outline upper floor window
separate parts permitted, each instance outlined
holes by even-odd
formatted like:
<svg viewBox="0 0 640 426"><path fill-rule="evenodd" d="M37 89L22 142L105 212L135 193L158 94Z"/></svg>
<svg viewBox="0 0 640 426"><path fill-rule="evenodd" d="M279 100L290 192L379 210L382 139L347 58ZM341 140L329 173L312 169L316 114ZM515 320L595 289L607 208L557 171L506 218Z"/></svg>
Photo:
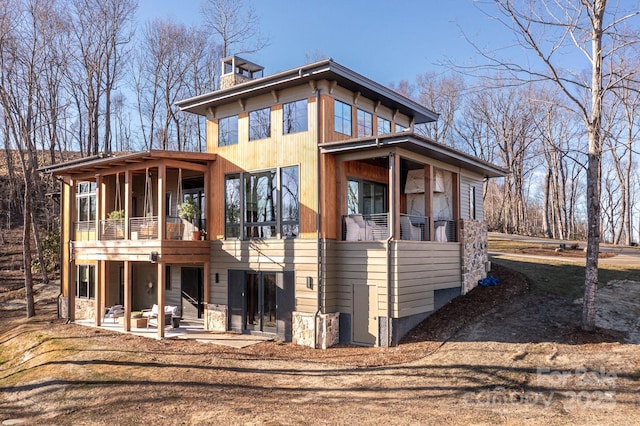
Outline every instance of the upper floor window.
<svg viewBox="0 0 640 426"><path fill-rule="evenodd" d="M475 220L476 218L476 190L475 186L471 185L469 187L469 219Z"/></svg>
<svg viewBox="0 0 640 426"><path fill-rule="evenodd" d="M226 146L236 144L238 143L238 115L228 117L219 119L218 126L218 146Z"/></svg>
<svg viewBox="0 0 640 426"><path fill-rule="evenodd" d="M283 104L283 134L287 134L305 131L308 130L307 99L297 101Z"/></svg>
<svg viewBox="0 0 640 426"><path fill-rule="evenodd" d="M96 220L96 190L97 186L95 182L79 182L76 187L76 218L77 222L88 222Z"/></svg>
<svg viewBox="0 0 640 426"><path fill-rule="evenodd" d="M335 132L341 133L350 136L352 135L352 125L351 106L338 100L334 100L334 128Z"/></svg>
<svg viewBox="0 0 640 426"><path fill-rule="evenodd" d="M372 124L372 114L369 113L358 108L357 113L357 137L364 137L373 135Z"/></svg>
<svg viewBox="0 0 640 426"><path fill-rule="evenodd" d="M270 119L270 115L271 111L269 107L249 112L249 141L269 138L271 132Z"/></svg>
<svg viewBox="0 0 640 426"><path fill-rule="evenodd" d="M280 234L281 238L296 238L299 234L299 179L298 166L287 167L257 172L247 172L225 176L225 238L275 238Z"/></svg>
<svg viewBox="0 0 640 426"><path fill-rule="evenodd" d="M377 134L380 135L391 133L391 121L378 116L377 121Z"/></svg>

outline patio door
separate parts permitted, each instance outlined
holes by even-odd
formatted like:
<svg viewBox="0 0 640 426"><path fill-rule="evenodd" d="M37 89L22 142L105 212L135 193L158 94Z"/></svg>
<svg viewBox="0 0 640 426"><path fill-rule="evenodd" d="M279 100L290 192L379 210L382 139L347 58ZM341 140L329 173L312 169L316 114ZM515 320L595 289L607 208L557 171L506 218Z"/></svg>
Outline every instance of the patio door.
<svg viewBox="0 0 640 426"><path fill-rule="evenodd" d="M247 330L256 331L260 331L276 333L276 273L270 272L249 272L246 276L245 319L245 326Z"/></svg>
<svg viewBox="0 0 640 426"><path fill-rule="evenodd" d="M259 332L274 333L280 338L291 341L292 315L294 307L294 289L295 281L293 272L265 272L230 270L228 288L229 329L238 332Z"/></svg>

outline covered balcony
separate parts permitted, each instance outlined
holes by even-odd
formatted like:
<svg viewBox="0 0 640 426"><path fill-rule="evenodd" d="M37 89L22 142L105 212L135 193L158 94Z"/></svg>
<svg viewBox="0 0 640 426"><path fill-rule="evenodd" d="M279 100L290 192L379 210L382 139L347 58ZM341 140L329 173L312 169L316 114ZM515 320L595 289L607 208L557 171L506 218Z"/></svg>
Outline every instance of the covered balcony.
<svg viewBox="0 0 640 426"><path fill-rule="evenodd" d="M209 213L206 194L208 190L210 163L216 159L214 154L159 151L150 151L111 157L90 159L76 164L69 164L55 172L66 177L68 209L65 219L70 230L69 240L76 259L101 257L107 260L123 260L132 256L148 261L152 255L176 256L200 253L204 261L207 242L207 220ZM196 250L185 248L191 246Z"/></svg>

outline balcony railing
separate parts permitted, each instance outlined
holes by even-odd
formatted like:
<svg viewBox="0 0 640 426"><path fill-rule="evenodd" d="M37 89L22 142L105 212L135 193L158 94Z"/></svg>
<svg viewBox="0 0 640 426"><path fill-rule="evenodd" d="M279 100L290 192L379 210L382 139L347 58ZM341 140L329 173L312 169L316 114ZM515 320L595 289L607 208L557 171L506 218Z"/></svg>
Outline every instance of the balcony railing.
<svg viewBox="0 0 640 426"><path fill-rule="evenodd" d="M388 223L389 213L383 213L381 214L373 214L369 215L355 214L343 216L343 230L342 234L343 240L348 241L384 240L389 237L389 230Z"/></svg>
<svg viewBox="0 0 640 426"><path fill-rule="evenodd" d="M435 241L446 242L458 242L457 222L453 220L435 220L434 225Z"/></svg>
<svg viewBox="0 0 640 426"><path fill-rule="evenodd" d="M149 216L147 217L135 217L129 219L130 229L130 240L143 240L158 239L158 216Z"/></svg>
<svg viewBox="0 0 640 426"><path fill-rule="evenodd" d="M404 214L400 214L400 240L429 241L430 238L429 233L429 217L423 216Z"/></svg>
<svg viewBox="0 0 640 426"><path fill-rule="evenodd" d="M96 221L82 221L74 223L75 239L77 241L87 241L96 240Z"/></svg>
<svg viewBox="0 0 640 426"><path fill-rule="evenodd" d="M343 216L342 239L345 241L354 241L383 240L389 238L389 213L366 215L356 214ZM416 215L400 214L400 240L427 241L433 240L429 232L429 217ZM457 241L457 230L455 221L436 221L436 237L435 241Z"/></svg>
<svg viewBox="0 0 640 426"><path fill-rule="evenodd" d="M125 219L124 218L120 219L108 219L100 221L100 240L121 240L125 239L125 235L124 230L125 226Z"/></svg>

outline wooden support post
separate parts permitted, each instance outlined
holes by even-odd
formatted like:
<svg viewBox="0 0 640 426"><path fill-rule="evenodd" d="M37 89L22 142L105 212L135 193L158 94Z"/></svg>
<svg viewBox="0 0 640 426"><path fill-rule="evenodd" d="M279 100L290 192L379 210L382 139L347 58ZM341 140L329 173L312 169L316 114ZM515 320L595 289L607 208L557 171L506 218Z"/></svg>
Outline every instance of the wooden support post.
<svg viewBox="0 0 640 426"><path fill-rule="evenodd" d="M459 242L461 238L460 225L460 206L459 173L452 173L452 200L453 220L456 225L455 233L456 231L456 237L455 241Z"/></svg>
<svg viewBox="0 0 640 426"><path fill-rule="evenodd" d="M99 260L96 265L94 281L96 289L94 289L95 295L95 325L100 326L103 315L104 303L104 266L105 262Z"/></svg>
<svg viewBox="0 0 640 426"><path fill-rule="evenodd" d="M424 186L425 206L425 210L424 215L428 217L428 223L425 228L425 231L428 232L428 240L434 241L435 237L434 232L434 224L433 197L433 188L434 184L433 173L433 167L428 164L424 164Z"/></svg>
<svg viewBox="0 0 640 426"><path fill-rule="evenodd" d="M77 274L74 249L74 242L77 238L75 226L75 221L77 216L76 207L77 209L76 198L76 181L72 179L69 183L70 187L69 206L70 211L68 225L69 223L69 231L68 252L69 262L67 295L68 307L68 320L75 321L75 298Z"/></svg>
<svg viewBox="0 0 640 426"><path fill-rule="evenodd" d="M104 188L104 182L100 174L95 175L96 185L96 208L95 215L96 213L95 222L95 239L100 240L100 231L101 220L105 218L103 210L104 210L105 193Z"/></svg>
<svg viewBox="0 0 640 426"><path fill-rule="evenodd" d="M166 228L165 224L166 220L166 206L165 202L166 196L166 166L163 164L158 165L157 191L158 191L157 201L158 227L158 239L161 241L165 240L166 236Z"/></svg>
<svg viewBox="0 0 640 426"><path fill-rule="evenodd" d="M203 270L203 302L205 306L210 303L211 303L210 298L211 271L210 262L205 262Z"/></svg>
<svg viewBox="0 0 640 426"><path fill-rule="evenodd" d="M158 298L157 300L158 310L157 325L158 338L164 338L165 324L165 280L166 282L165 266L163 262L158 261L157 266L157 294Z"/></svg>
<svg viewBox="0 0 640 426"><path fill-rule="evenodd" d="M133 192L132 190L133 186L132 179L132 174L131 170L125 170L125 189L124 208L125 212L124 231L124 235L125 239L130 239L130 219L134 212L132 212L132 196Z"/></svg>
<svg viewBox="0 0 640 426"><path fill-rule="evenodd" d="M128 332L131 331L131 316L132 306L131 308L132 300L132 275L131 270L132 266L132 262L125 260L124 263L124 306L125 310L124 317L124 330Z"/></svg>
<svg viewBox="0 0 640 426"><path fill-rule="evenodd" d="M390 195L390 205L389 211L391 215L390 224L392 224L391 235L395 240L400 240L400 184L400 156L397 154L393 154L389 157L393 167L390 167L390 171L389 180L391 192Z"/></svg>

